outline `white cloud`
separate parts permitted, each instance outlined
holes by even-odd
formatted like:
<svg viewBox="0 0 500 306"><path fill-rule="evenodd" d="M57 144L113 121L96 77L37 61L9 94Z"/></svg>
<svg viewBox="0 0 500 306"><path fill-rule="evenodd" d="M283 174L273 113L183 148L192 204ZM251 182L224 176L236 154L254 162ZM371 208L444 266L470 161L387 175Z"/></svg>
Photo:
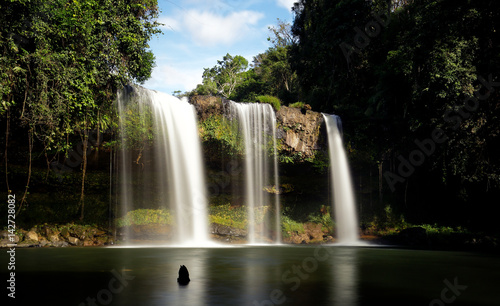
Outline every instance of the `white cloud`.
<svg viewBox="0 0 500 306"><path fill-rule="evenodd" d="M202 80L202 75L203 69L180 69L171 65L159 65L153 69L151 78L144 84L147 88L156 89L171 94L175 90L188 91L194 89Z"/></svg>
<svg viewBox="0 0 500 306"><path fill-rule="evenodd" d="M262 13L251 11L244 11L232 12L224 16L214 13L206 11L200 11L191 9L184 12L180 15L178 15L178 19L172 18L164 18L162 22L168 21L175 31L187 32L191 38L196 44L204 46L215 46L221 44L226 45L230 45L245 38L253 33L258 23L264 16Z"/></svg>
<svg viewBox="0 0 500 306"><path fill-rule="evenodd" d="M164 30L169 30L176 31L180 29L180 22L174 18L168 17L162 17L158 19L158 21L159 23L164 24L160 27Z"/></svg>
<svg viewBox="0 0 500 306"><path fill-rule="evenodd" d="M293 8L294 3L298 1L299 0L277 0L278 7L279 6L283 7L291 11L292 6Z"/></svg>

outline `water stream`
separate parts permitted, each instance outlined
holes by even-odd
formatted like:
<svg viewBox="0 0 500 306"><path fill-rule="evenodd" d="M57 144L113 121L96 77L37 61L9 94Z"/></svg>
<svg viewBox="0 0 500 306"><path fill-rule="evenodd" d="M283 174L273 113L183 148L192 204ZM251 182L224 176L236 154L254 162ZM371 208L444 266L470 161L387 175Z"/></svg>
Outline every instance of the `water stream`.
<svg viewBox="0 0 500 306"><path fill-rule="evenodd" d="M248 224L248 244L266 243L270 239L278 244L281 240L280 215L279 193L278 166L276 148L276 117L273 109L270 104L252 103L237 103L230 101L229 109L233 117L237 118L244 142L245 158L245 200L247 208ZM269 210L273 211L274 219L270 217ZM275 192L273 196L269 191Z"/></svg>
<svg viewBox="0 0 500 306"><path fill-rule="evenodd" d="M168 208L175 217L175 227L172 231L173 241L184 244L202 245L208 243L208 223L207 202L205 193L204 170L202 162L200 142L198 134L195 109L187 102L170 95L136 86L137 87L127 87L118 95L118 108L120 115L120 123L122 147L120 157L120 200L121 214L124 215L131 210L139 208ZM125 232L126 239L130 233Z"/></svg>
<svg viewBox="0 0 500 306"><path fill-rule="evenodd" d="M338 243L343 244L356 244L359 240L359 229L355 203L351 177L348 162L345 151L342 138L342 123L339 116L323 114L326 123L328 136L329 154L331 166L330 172L333 196L333 205L336 225L337 239Z"/></svg>

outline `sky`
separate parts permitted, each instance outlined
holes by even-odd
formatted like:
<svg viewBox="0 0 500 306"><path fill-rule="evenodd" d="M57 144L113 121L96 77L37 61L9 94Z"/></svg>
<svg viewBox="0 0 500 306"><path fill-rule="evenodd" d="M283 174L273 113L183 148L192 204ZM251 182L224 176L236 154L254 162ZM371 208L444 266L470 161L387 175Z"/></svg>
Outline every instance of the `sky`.
<svg viewBox="0 0 500 306"><path fill-rule="evenodd" d="M254 56L266 51L272 44L266 39L271 35L268 26L277 26L277 18L286 22L293 23L293 14L291 8L295 0L158 0L161 13L157 21L163 24L161 28L164 33L152 38L149 44L156 58L156 65L149 80L144 83L144 87L170 94L179 90L183 92L192 90L202 82L203 69L212 67L228 53L233 56L240 55L244 57L251 63Z"/></svg>

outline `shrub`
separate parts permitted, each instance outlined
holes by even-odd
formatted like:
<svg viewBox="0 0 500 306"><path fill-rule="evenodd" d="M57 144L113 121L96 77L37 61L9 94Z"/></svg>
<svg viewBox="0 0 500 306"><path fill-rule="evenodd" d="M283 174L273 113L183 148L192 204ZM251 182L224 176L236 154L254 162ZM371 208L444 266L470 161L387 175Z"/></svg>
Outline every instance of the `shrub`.
<svg viewBox="0 0 500 306"><path fill-rule="evenodd" d="M247 222L247 218L246 207L242 206L232 208L230 204L226 203L221 205L212 205L208 207L209 213L209 222L233 227L243 229L246 227Z"/></svg>
<svg viewBox="0 0 500 306"><path fill-rule="evenodd" d="M124 217L116 219L116 226L121 227L133 225L160 224L172 224L172 216L168 210L158 209L159 210L151 209L136 209L138 210L129 211Z"/></svg>
<svg viewBox="0 0 500 306"><path fill-rule="evenodd" d="M256 100L261 103L267 103L271 105L275 110L275 111L279 111L281 106L281 102L279 98L273 96L265 95L260 95L262 96L257 96Z"/></svg>
<svg viewBox="0 0 500 306"><path fill-rule="evenodd" d="M243 229L247 228L248 224L247 215L247 207L243 205L236 207L232 207L229 203L221 205L213 205L209 206L209 222L233 227ZM269 210L269 206L262 206L260 207L256 207L254 211L256 222L258 224L262 223L266 214Z"/></svg>
<svg viewBox="0 0 500 306"><path fill-rule="evenodd" d="M322 205L320 214L310 214L308 218L310 222L316 223L322 225L322 230L324 231L326 230L329 234L333 235L334 234L334 230L335 224L332 219L331 217L330 210L330 206L328 206Z"/></svg>
<svg viewBox="0 0 500 306"><path fill-rule="evenodd" d="M294 232L301 234L305 233L305 230L303 224L292 219L289 216L283 215L281 217L281 223L282 233L283 237L290 237L290 234Z"/></svg>
<svg viewBox="0 0 500 306"><path fill-rule="evenodd" d="M213 115L202 121L199 125L199 132L201 139L205 142L215 141L221 145L221 149L226 153L230 155L239 154L243 153L243 143L240 136L237 132L237 126L235 126L235 122L227 121L229 120L224 119L222 115Z"/></svg>
<svg viewBox="0 0 500 306"><path fill-rule="evenodd" d="M302 108L306 105L305 104L304 102L294 102L296 103L292 103L288 105L289 107L294 108Z"/></svg>

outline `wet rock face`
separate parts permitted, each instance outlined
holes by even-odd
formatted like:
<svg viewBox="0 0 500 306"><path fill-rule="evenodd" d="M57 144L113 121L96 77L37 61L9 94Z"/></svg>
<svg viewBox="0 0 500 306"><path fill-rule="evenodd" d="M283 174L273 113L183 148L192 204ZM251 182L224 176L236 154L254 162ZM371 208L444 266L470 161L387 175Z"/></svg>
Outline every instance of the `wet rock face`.
<svg viewBox="0 0 500 306"><path fill-rule="evenodd" d="M305 158L314 156L315 152L326 147L325 137L323 137L324 121L322 114L320 113L308 110L304 112L304 111L298 108L293 108L282 106L280 110L276 114L278 126L278 138L282 138L282 150L288 151L290 153L302 153Z"/></svg>
<svg viewBox="0 0 500 306"><path fill-rule="evenodd" d="M248 236L247 235L247 231L245 230L232 227L215 223L211 223L210 226L210 230L211 234L222 236L244 237Z"/></svg>
<svg viewBox="0 0 500 306"><path fill-rule="evenodd" d="M130 235L129 239L150 240L158 240L163 241L163 240L167 241L172 238L172 230L170 225L159 224L155 224L135 225L136 224L126 227L118 228L118 235L123 237L128 230L128 234Z"/></svg>
<svg viewBox="0 0 500 306"><path fill-rule="evenodd" d="M198 117L198 121L202 121L213 115L218 115L216 114L222 115L224 112L222 99L218 97L208 96L192 96L189 102L195 107Z"/></svg>

